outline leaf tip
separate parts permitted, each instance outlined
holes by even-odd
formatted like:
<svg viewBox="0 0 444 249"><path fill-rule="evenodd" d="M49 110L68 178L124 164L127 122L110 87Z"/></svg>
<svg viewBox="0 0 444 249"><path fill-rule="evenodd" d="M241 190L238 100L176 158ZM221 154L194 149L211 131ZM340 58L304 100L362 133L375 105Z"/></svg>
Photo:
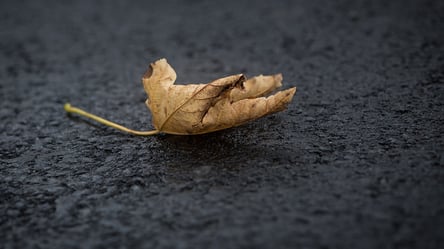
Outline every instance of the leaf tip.
<svg viewBox="0 0 444 249"><path fill-rule="evenodd" d="M289 100L290 101L291 101L297 90L297 88L295 87L291 87L293 88L290 88L284 91L285 93L286 91L286 96Z"/></svg>

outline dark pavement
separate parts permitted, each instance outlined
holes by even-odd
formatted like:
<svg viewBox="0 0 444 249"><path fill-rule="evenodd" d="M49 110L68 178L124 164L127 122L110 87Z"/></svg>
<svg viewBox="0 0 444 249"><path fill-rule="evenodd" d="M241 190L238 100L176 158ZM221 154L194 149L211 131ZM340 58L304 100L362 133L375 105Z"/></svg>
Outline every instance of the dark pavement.
<svg viewBox="0 0 444 249"><path fill-rule="evenodd" d="M0 7L0 248L422 248L444 248L444 1L198 1L21 1L1 1ZM178 74L178 82L206 82L224 76L242 72L248 75L284 73L284 87L297 86L298 90L288 110L236 128L200 136L159 135L150 137L131 136L64 113L63 104L67 102L134 129L147 130L152 128L150 114L144 103L146 96L140 79L150 62L166 57Z"/></svg>

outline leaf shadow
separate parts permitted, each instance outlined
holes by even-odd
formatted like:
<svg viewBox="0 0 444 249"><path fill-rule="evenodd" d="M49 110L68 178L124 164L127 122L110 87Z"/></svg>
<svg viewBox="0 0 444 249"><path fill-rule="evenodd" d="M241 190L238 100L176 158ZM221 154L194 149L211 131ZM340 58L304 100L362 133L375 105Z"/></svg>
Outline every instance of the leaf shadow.
<svg viewBox="0 0 444 249"><path fill-rule="evenodd" d="M289 151L272 149L264 142L258 142L258 140L251 126L247 125L241 127L200 135L188 136L166 135L159 136L158 141L162 149L165 153L166 161L170 167L193 168L205 166L215 166L229 170L235 170L248 165L253 165L259 163L269 162L272 160L289 158Z"/></svg>
<svg viewBox="0 0 444 249"><path fill-rule="evenodd" d="M253 175L258 175L263 176L273 174L280 174L278 172L286 172L286 168L290 165L298 167L303 164L303 159L302 150L298 152L289 142L284 146L272 146L267 142L271 141L278 142L276 138L262 139L257 136L258 128L254 125L246 125L244 126L203 135L189 136L161 135L157 137L158 147L164 154L156 161L162 165L162 170L167 181L185 185L189 187L199 183L214 185L231 185L242 184ZM268 136L266 133L262 138ZM275 133L271 132L270 136Z"/></svg>

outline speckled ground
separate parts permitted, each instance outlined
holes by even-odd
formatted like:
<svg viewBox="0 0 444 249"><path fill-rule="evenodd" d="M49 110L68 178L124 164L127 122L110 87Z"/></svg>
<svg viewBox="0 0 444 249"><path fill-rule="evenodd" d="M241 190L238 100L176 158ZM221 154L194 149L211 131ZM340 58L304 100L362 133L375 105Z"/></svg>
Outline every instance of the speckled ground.
<svg viewBox="0 0 444 249"><path fill-rule="evenodd" d="M0 248L444 248L444 1L324 1L301 1L152 1L11 1L0 4ZM226 75L243 72L250 76L283 72L286 87L297 86L298 91L288 110L241 127L202 136L175 136L133 137L64 113L63 104L67 102L136 129L151 129L151 117L144 103L146 97L141 84L141 77L150 62L165 56L178 72L180 82L206 82Z"/></svg>

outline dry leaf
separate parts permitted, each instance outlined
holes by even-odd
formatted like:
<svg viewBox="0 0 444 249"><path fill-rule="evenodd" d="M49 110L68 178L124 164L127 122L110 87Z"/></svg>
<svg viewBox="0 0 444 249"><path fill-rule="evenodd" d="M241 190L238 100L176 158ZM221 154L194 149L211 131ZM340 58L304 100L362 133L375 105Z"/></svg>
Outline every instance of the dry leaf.
<svg viewBox="0 0 444 249"><path fill-rule="evenodd" d="M207 133L240 125L272 113L284 110L296 92L295 87L282 91L270 96L265 96L281 86L282 75L258 76L248 80L241 74L225 77L206 84L174 85L176 78L176 74L165 58L152 63L143 77L143 86L148 95L146 103L152 114L152 119L155 130L147 131L136 131L102 118L66 103L63 108L69 113L75 113L94 120L105 125L136 135L152 135L161 132L172 134L186 135Z"/></svg>
<svg viewBox="0 0 444 249"><path fill-rule="evenodd" d="M258 76L247 80L245 76L241 74L221 78L207 84L174 85L176 78L176 73L164 58L152 63L143 77L143 86L148 95L146 103L151 111L153 124L157 131L172 134L186 135L207 133L240 125L263 116L283 110L291 100L296 91L295 87L282 91L268 97L263 97L281 86L282 74L267 76Z"/></svg>

